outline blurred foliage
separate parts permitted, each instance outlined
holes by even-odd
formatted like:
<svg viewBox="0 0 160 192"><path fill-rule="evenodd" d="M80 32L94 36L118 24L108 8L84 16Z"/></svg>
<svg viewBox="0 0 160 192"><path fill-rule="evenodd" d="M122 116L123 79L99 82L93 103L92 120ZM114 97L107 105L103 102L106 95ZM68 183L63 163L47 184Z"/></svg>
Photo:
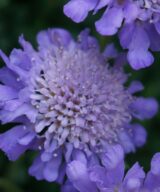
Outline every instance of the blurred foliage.
<svg viewBox="0 0 160 192"><path fill-rule="evenodd" d="M94 27L94 20L99 18L99 14L88 18L86 21L80 24L76 24L63 15L63 6L66 1L62 0L0 0L0 48L8 54L15 47L19 47L18 40L19 35L24 34L24 36L36 46L36 37L37 32L43 29L55 27L62 27L68 29L75 36L83 29L87 27L91 28L91 34L94 34L98 39L102 48L109 42L114 41L118 48L120 48L116 37L102 37L97 34ZM58 192L59 190L58 186L52 183L48 183L44 181L37 181L33 178L29 176L27 171L29 166L30 166L34 155L31 151L27 153L14 163L9 161L1 151L0 153L0 192ZM139 149L135 153L127 155L126 161L127 167L132 166L138 160L142 166L143 165L145 170L148 170L150 166L150 160L154 153L160 150L160 117L159 113L156 117L143 123L148 132L148 139L146 144L143 148ZM159 62L160 58L159 54L155 54L156 62L149 68L138 71L133 71L129 66L125 67L127 72L132 73L130 79L137 79L142 81L145 86L145 90L140 94L147 97L149 96L156 97L160 102L160 76L159 72L160 68ZM1 126L1 133L12 126L8 125L6 126ZM1 66L4 64L1 61Z"/></svg>

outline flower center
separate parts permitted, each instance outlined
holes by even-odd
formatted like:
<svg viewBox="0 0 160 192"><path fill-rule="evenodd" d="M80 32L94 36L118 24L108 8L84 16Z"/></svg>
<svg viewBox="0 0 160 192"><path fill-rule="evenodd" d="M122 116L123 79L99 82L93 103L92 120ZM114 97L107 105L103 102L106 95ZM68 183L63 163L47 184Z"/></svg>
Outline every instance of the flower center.
<svg viewBox="0 0 160 192"><path fill-rule="evenodd" d="M32 93L31 96L31 102L38 112L35 129L36 133L41 137L45 137L45 145L47 146L52 144L53 142L56 147L61 146L66 142L73 144L75 148L89 150L94 149L94 151L99 152L102 150L102 145L118 141L118 133L124 129L124 125L130 121L131 117L128 107L133 99L130 94L124 90L122 80L117 78L123 76L120 71L115 74L110 70L109 70L103 59L101 59L102 55L94 50L85 52L77 49L71 54L70 51L62 50L60 56L58 50L53 57L50 54L49 62L44 64L41 70L37 74L34 80Z"/></svg>
<svg viewBox="0 0 160 192"><path fill-rule="evenodd" d="M144 8L152 11L156 13L156 12L159 13L160 13L160 0L140 0L139 2L142 8Z"/></svg>

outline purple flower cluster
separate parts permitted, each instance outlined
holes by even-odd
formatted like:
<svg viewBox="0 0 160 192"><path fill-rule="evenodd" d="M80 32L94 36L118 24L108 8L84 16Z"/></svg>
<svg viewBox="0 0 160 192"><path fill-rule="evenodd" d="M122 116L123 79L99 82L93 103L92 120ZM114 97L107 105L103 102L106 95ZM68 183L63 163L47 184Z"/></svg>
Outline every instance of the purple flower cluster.
<svg viewBox="0 0 160 192"><path fill-rule="evenodd" d="M131 66L136 70L150 66L153 63L154 59L152 55L149 50L150 49L153 51L160 51L160 0L70 0L64 7L64 13L74 21L79 22L83 21L87 16L89 11L93 11L94 14L103 8L105 8L105 11L100 19L95 23L97 31L103 35L113 35L119 32L119 37L121 45L123 48L128 50L127 58Z"/></svg>
<svg viewBox="0 0 160 192"><path fill-rule="evenodd" d="M67 166L67 174L70 181L66 182L66 184L62 187L62 191L67 192L90 192L88 191L97 192L160 192L160 153L156 153L153 157L151 163L151 168L149 172L145 175L145 173L138 163L135 163L127 172L124 176L124 154L122 148L118 145L117 145L110 148L103 156L103 160L101 165L94 161L87 163L86 158L73 161Z"/></svg>
<svg viewBox="0 0 160 192"><path fill-rule="evenodd" d="M14 49L8 58L1 50L0 54L7 66L0 69L0 119L3 124L11 122L19 124L11 129L0 135L0 147L7 155L10 160L15 160L27 150L31 150L38 151L38 155L33 164L29 170L30 174L34 176L39 180L63 182L66 171L67 164L73 160L94 161L96 156L99 161L111 145L119 144L123 147L125 152L134 151L136 147L142 146L145 142L146 138L146 133L144 128L140 125L136 123L132 123L133 118L141 120L153 117L157 111L157 102L152 98L137 97L133 94L144 89L141 83L137 81L132 82L128 88L123 85L127 80L127 76L123 71L123 55L117 55L112 46L107 47L103 53L100 52L97 40L88 35L88 31L83 31L79 36L78 41L75 41L68 32L62 29L48 29L50 30L40 32L37 37L38 45L38 50L33 49L30 43L24 40L23 36L20 37L19 41L23 49ZM106 60L106 58L114 56L115 65L111 68ZM82 165L82 169L79 174L83 171L85 165Z"/></svg>

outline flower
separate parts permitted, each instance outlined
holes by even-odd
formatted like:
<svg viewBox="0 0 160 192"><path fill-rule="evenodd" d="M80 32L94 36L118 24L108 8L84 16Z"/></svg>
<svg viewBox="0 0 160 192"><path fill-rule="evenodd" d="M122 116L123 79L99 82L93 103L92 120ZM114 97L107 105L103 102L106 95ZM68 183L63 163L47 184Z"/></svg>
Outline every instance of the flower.
<svg viewBox="0 0 160 192"><path fill-rule="evenodd" d="M124 154L122 149L119 145L115 145L117 146L112 147L108 150L103 158L103 165L95 165L93 164L89 167L83 162L79 160L73 161L67 165L67 173L69 180L70 178L70 183L68 183L62 187L62 191L66 191L67 187L70 187L70 191L89 192L87 191L98 192L125 192L123 191L132 192L160 192L160 163L159 165L160 159L160 153L156 153L153 157L151 163L151 169L145 176L145 173L138 163L136 163L129 169L124 176Z"/></svg>
<svg viewBox="0 0 160 192"><path fill-rule="evenodd" d="M40 32L37 37L38 45L38 51L34 50L30 43L24 40L23 36L20 37L19 41L23 49L14 49L8 58L1 50L0 54L7 65L0 69L0 79L1 83L0 88L0 119L3 124L11 122L18 123L15 127L0 135L0 148L6 153L10 160L15 160L23 153L27 150L33 150L38 151L38 155L28 172L39 180L44 179L48 181L55 181L62 182L65 174L65 168L68 162L79 158L84 159L85 156L89 157L96 155L98 158L111 145L117 143L121 144L124 148L126 152L134 151L136 147L142 146L145 142L146 138L146 133L144 128L138 124L131 124L131 120L135 118L142 120L151 118L157 113L157 102L152 98L135 97L134 93L143 89L142 84L137 81L133 82L128 89L124 85L127 79L127 75L123 72L121 64L124 57L120 56L115 59L115 67L110 67L106 61L106 57L115 57L117 54L112 45L105 49L104 53L100 53L99 47L96 39L88 35L87 29L81 33L78 41L75 41L67 31L62 29L48 29L50 30Z"/></svg>
<svg viewBox="0 0 160 192"><path fill-rule="evenodd" d="M153 63L154 59L152 55L149 50L150 49L153 51L160 51L160 4L159 0L98 0L70 0L64 7L64 13L74 21L79 22L83 21L87 16L89 11L93 11L94 14L101 10L102 8L106 9L104 13L100 19L95 23L97 31L102 35L113 35L119 32L119 36L120 42L123 48L128 50L127 58L131 66L136 70L150 66Z"/></svg>

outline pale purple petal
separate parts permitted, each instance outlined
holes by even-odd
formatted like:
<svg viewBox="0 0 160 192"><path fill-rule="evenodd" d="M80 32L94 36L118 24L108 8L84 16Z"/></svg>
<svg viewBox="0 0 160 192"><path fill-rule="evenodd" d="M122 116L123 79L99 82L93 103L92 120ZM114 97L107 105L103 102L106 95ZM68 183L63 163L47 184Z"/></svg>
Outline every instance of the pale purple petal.
<svg viewBox="0 0 160 192"><path fill-rule="evenodd" d="M61 162L61 153L57 152L57 155L54 155L52 159L48 161L44 162L43 162L41 157L39 156L36 158L29 170L29 174L35 177L36 177L37 180L42 180L44 179L48 181L48 182L52 182L56 180L58 177L59 173L59 169Z"/></svg>
<svg viewBox="0 0 160 192"><path fill-rule="evenodd" d="M6 101L4 106L3 109L7 111L14 112L12 111L18 110L16 109L22 105L22 102L18 99L14 99Z"/></svg>
<svg viewBox="0 0 160 192"><path fill-rule="evenodd" d="M108 45L107 45L103 53L103 55L107 58L116 58L118 56L118 52L113 43L112 43Z"/></svg>
<svg viewBox="0 0 160 192"><path fill-rule="evenodd" d="M33 176L38 180L43 180L44 179L43 170L45 165L44 162L43 163L40 157L41 156L38 156L34 161L30 168L29 169L29 173L32 177Z"/></svg>
<svg viewBox="0 0 160 192"><path fill-rule="evenodd" d="M148 51L140 50L142 51L138 50L140 51L136 50L131 50L133 51L129 51L128 56L128 58L129 62L133 69L138 70L142 68L145 68L150 66L154 61L154 59L151 53Z"/></svg>
<svg viewBox="0 0 160 192"><path fill-rule="evenodd" d="M34 137L30 138L28 142L24 143L20 143L19 141L23 138L24 138L27 133L28 135L28 131L25 129L23 128L26 126L17 126L6 132L2 134L0 134L0 149L3 150L11 161L14 161L18 159L20 155L24 153L30 146L29 144L33 141Z"/></svg>
<svg viewBox="0 0 160 192"><path fill-rule="evenodd" d="M61 191L62 192L78 192L73 186L71 182L67 181L63 186L62 184Z"/></svg>
<svg viewBox="0 0 160 192"><path fill-rule="evenodd" d="M16 90L11 87L3 85L0 85L0 101L5 101L17 98L18 94Z"/></svg>
<svg viewBox="0 0 160 192"><path fill-rule="evenodd" d="M123 182L123 190L130 191L139 191L141 189L143 182L144 177L145 179L145 174L143 170L139 165L137 162L136 165L135 163L131 169L130 168L126 175Z"/></svg>
<svg viewBox="0 0 160 192"><path fill-rule="evenodd" d="M155 23L155 27L158 33L160 34L160 21L159 21Z"/></svg>
<svg viewBox="0 0 160 192"><path fill-rule="evenodd" d="M12 68L14 70L19 73L20 76L25 76L25 74L24 73L30 70L32 63L31 64L31 59L29 58L27 53L19 49L14 49L11 54L10 57L10 65ZM14 68L15 66L15 70Z"/></svg>
<svg viewBox="0 0 160 192"><path fill-rule="evenodd" d="M102 155L102 163L105 167L107 172L108 172L108 177L112 178L111 181L117 184L119 184L120 183L123 177L124 173L124 163L123 161L124 157L124 153L123 148L119 145L114 145L116 146L112 146L109 148L108 149L106 153Z"/></svg>
<svg viewBox="0 0 160 192"><path fill-rule="evenodd" d="M143 90L144 88L143 84L139 81L132 81L132 82L129 87L128 90L131 94L133 94Z"/></svg>
<svg viewBox="0 0 160 192"><path fill-rule="evenodd" d="M110 8L110 9L106 11L100 20L99 20L95 23L97 31L101 34L104 35L115 35L113 34L117 33L119 27L120 27L123 20L123 14L122 9L118 8Z"/></svg>
<svg viewBox="0 0 160 192"><path fill-rule="evenodd" d="M13 87L15 89L20 89L22 86L21 82L16 80L18 79L18 77L15 73L8 68L6 67L4 67L0 69L0 79L1 83L2 83L10 87Z"/></svg>
<svg viewBox="0 0 160 192"><path fill-rule="evenodd" d="M87 162L87 159L84 152L80 150L76 149L75 148L72 154L72 157L73 159L81 162L85 164L86 166Z"/></svg>
<svg viewBox="0 0 160 192"><path fill-rule="evenodd" d="M56 180L57 183L59 183L60 185L63 185L65 177L66 178L66 163L63 162L63 160L61 161L61 166L59 167L59 171L58 172L59 172L57 179ZM62 162L63 162L63 163Z"/></svg>
<svg viewBox="0 0 160 192"><path fill-rule="evenodd" d="M59 173L59 169L61 164L61 157L62 159L61 153L56 153L56 156L55 156L49 161L45 163L44 169L43 171L44 177L47 181L51 182L55 181L58 177Z"/></svg>
<svg viewBox="0 0 160 192"><path fill-rule="evenodd" d="M100 9L104 7L113 1L114 0L102 0L97 2L99 3L97 4L95 9L94 12L95 13Z"/></svg>
<svg viewBox="0 0 160 192"><path fill-rule="evenodd" d="M36 136L34 132L29 132L25 134L22 138L18 139L18 143L21 145L25 146L30 144Z"/></svg>
<svg viewBox="0 0 160 192"><path fill-rule="evenodd" d="M72 40L72 38L70 34L70 33L63 29L57 28L53 29L49 29L48 31L42 31L38 33L37 37L37 41L40 47L40 48L44 48L44 47L48 49L52 48L54 46L63 47L61 46L67 47Z"/></svg>
<svg viewBox="0 0 160 192"><path fill-rule="evenodd" d="M135 25L133 24L126 24L121 30L119 34L119 37L121 45L125 50L127 48L128 49L130 44L132 40L133 33L135 28Z"/></svg>
<svg viewBox="0 0 160 192"><path fill-rule="evenodd" d="M122 162L122 161L124 157L124 152L121 146L119 145L114 145L116 146L112 146L108 148L106 153L102 155L102 163L106 168L108 170L116 168L117 165Z"/></svg>
<svg viewBox="0 0 160 192"><path fill-rule="evenodd" d="M37 114L36 110L29 105L25 104L23 104L17 108L14 112L14 113L11 111L12 112L8 111L1 111L0 114L0 118L3 123L6 123L12 121L18 117L21 116L25 115L29 118L31 122L35 122L35 121Z"/></svg>
<svg viewBox="0 0 160 192"><path fill-rule="evenodd" d="M139 147L143 146L146 142L147 138L147 133L145 129L145 128L138 124L132 124L134 125L130 125L129 127L132 131L132 137L135 144L135 146Z"/></svg>
<svg viewBox="0 0 160 192"><path fill-rule="evenodd" d="M128 59L130 64L133 68L137 70L143 68L150 66L153 63L154 59L152 55L148 50L149 46L150 46L150 42L147 34L143 28L138 26L136 26L132 35L132 37L131 41L129 45Z"/></svg>
<svg viewBox="0 0 160 192"><path fill-rule="evenodd" d="M99 48L99 45L97 39L93 38L95 37L89 36L90 30L88 29L86 29L84 30L80 33L78 37L80 42L80 48L84 50L89 50L87 49L94 48L92 49L96 48Z"/></svg>
<svg viewBox="0 0 160 192"><path fill-rule="evenodd" d="M133 115L137 118L141 120L145 119L149 119L156 115L156 114L158 110L158 104L156 100L152 98L145 98L141 97L139 98L135 101L133 103L131 106L131 107L133 111Z"/></svg>
<svg viewBox="0 0 160 192"><path fill-rule="evenodd" d="M135 151L135 146L132 140L132 139L127 132L122 131L121 133L120 131L119 138L120 142L124 149L126 153L133 152Z"/></svg>
<svg viewBox="0 0 160 192"><path fill-rule="evenodd" d="M155 28L156 27L152 24L148 25L146 25L146 29L148 34L149 40L150 38L150 49L153 51L160 51L160 35Z"/></svg>
<svg viewBox="0 0 160 192"><path fill-rule="evenodd" d="M127 6L124 6L124 13L125 21L126 23L130 23L134 21L137 17L139 13L139 10L136 4L137 3L132 3L130 2L125 5Z"/></svg>
<svg viewBox="0 0 160 192"><path fill-rule="evenodd" d="M146 189L150 191L156 191L154 192L158 191L157 192L160 190L160 153L156 153L153 157L151 163L151 169L148 173L145 180L144 187Z"/></svg>
<svg viewBox="0 0 160 192"><path fill-rule="evenodd" d="M66 163L67 162L69 162L72 154L73 149L73 145L71 144L66 144L65 148L66 146L66 151L64 156L65 156Z"/></svg>
<svg viewBox="0 0 160 192"><path fill-rule="evenodd" d="M97 187L100 191L104 191L105 192L105 189L112 190L114 190L115 184L113 180L115 179L111 176L114 176L109 174L108 173L105 169L104 167L99 166L95 166L91 168L89 172L89 176L91 181L95 183L96 183Z"/></svg>
<svg viewBox="0 0 160 192"><path fill-rule="evenodd" d="M93 9L94 9L95 5L96 7L97 0L72 0L68 2L64 7L64 13L70 18L74 21L78 23L84 20L87 16L89 11Z"/></svg>
<svg viewBox="0 0 160 192"><path fill-rule="evenodd" d="M67 170L67 175L70 180L75 188L79 191L82 192L86 192L90 191L94 192L98 192L94 183L90 181L89 176L86 165L82 163L79 161L73 161L68 165Z"/></svg>

